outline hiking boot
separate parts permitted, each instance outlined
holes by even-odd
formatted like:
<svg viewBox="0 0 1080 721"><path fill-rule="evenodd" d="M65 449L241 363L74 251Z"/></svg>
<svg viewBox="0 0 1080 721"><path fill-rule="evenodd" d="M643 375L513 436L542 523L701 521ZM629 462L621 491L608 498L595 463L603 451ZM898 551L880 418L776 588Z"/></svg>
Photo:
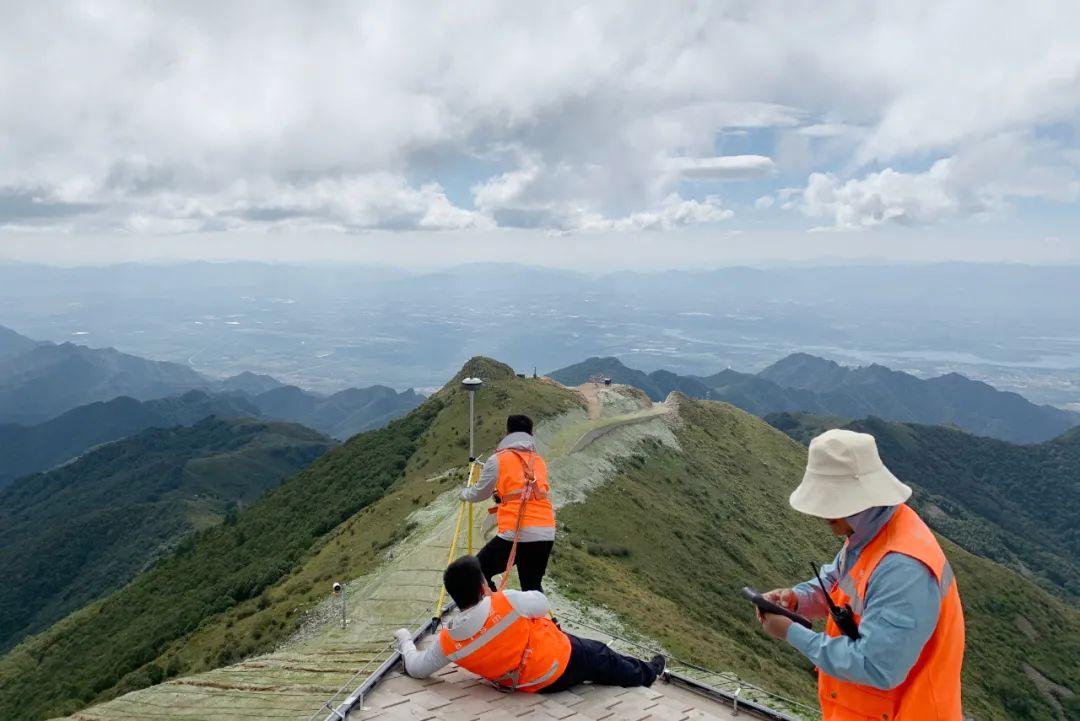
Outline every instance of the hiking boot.
<svg viewBox="0 0 1080 721"><path fill-rule="evenodd" d="M654 672L656 678L662 678L666 669L666 660L663 655L657 654L647 664Z"/></svg>

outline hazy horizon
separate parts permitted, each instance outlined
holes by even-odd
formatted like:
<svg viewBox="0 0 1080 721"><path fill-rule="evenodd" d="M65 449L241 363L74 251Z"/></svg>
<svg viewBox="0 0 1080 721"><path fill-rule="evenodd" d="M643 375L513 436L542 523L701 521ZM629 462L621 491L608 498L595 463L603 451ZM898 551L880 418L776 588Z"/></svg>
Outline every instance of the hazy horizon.
<svg viewBox="0 0 1080 721"><path fill-rule="evenodd" d="M754 372L791 352L804 351L849 364L875 362L925 376L955 371L1042 402L1071 407L1080 403L1080 315L1075 290L1080 284L1080 266L969 263L730 266L713 269L628 271L598 264L582 272L519 264L465 264L430 270L343 264L194 263L66 267L0 264L0 323L35 339L113 347L137 355L183 363L209 375L222 376L250 370L322 392L380 383L400 389L440 387L471 355L490 355L526 371L548 371L594 356L614 355L641 370L665 369L688 374L710 374L727 367Z"/></svg>
<svg viewBox="0 0 1080 721"><path fill-rule="evenodd" d="M444 240L425 238L411 247L388 239L367 241L370 247L353 247L345 243L311 244L292 238L275 248L254 251L246 242L218 244L211 252L202 246L182 248L172 241L163 253L153 244L128 253L130 246L73 250L69 245L50 249L41 237L31 246L23 247L0 235L0 263L65 267L103 267L126 264L169 265L198 262L217 263L261 263L270 265L384 267L420 273L473 264L511 264L600 274L615 271L712 270L733 267L778 267L965 264L982 265L1014 264L1047 267L1080 265L1080 242L1046 244L1042 253L1015 254L1016 245L1007 244L997 248L984 245L981 253L920 253L920 246L912 244L889 253L887 248L870 247L861 255L843 253L843 247L832 253L821 247L806 248L804 243L796 252L779 245L770 253L748 249L743 253L732 253L730 248L716 248L711 241L693 242L669 238L657 239L642 247L628 246L625 237L602 242L592 238L583 246L579 239L540 239L549 245L540 247L494 241L484 246L474 240L448 245ZM926 250L943 249L941 242L925 239ZM78 246L83 240L67 240Z"/></svg>

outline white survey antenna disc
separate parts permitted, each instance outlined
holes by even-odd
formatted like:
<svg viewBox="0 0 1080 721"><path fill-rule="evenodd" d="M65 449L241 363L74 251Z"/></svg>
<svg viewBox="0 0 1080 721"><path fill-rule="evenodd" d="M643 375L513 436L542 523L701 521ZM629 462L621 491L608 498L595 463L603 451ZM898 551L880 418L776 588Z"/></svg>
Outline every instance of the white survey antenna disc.
<svg viewBox="0 0 1080 721"><path fill-rule="evenodd" d="M482 379L474 377L471 377L463 379L462 384L466 389L474 390L480 386L481 386L483 382Z"/></svg>

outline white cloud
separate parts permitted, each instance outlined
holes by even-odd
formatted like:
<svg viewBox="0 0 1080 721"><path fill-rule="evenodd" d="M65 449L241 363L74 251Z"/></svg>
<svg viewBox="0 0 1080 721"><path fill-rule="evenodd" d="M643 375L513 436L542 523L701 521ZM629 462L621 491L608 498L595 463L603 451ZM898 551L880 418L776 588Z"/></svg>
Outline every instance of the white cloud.
<svg viewBox="0 0 1080 721"><path fill-rule="evenodd" d="M478 210L502 226L525 228L546 228L562 231L661 230L699 223L717 222L731 217L733 211L722 208L719 198L711 196L702 201L685 200L676 193L670 193L648 210L635 211L623 216L610 217L584 200L588 195L579 192L581 181L571 167L548 169L538 158L526 155L521 158L519 167L503 173L473 187L473 198Z"/></svg>
<svg viewBox="0 0 1080 721"><path fill-rule="evenodd" d="M774 206L775 200L773 196L765 195L766 196L761 196L756 199L754 205L755 209L760 210L766 210Z"/></svg>
<svg viewBox="0 0 1080 721"><path fill-rule="evenodd" d="M848 136L861 134L863 130L855 126L842 123L821 123L798 127L794 132L799 135L812 138L831 138Z"/></svg>
<svg viewBox="0 0 1080 721"><path fill-rule="evenodd" d="M636 212L625 218L601 222L583 229L592 230L665 230L697 223L714 223L729 219L734 215L733 211L721 207L719 199L711 196L702 201L684 199L676 194L671 194L665 198L658 209L648 212Z"/></svg>
<svg viewBox="0 0 1080 721"><path fill-rule="evenodd" d="M609 223L613 227L674 227L701 217L714 221L719 203L680 199L703 192L685 185L718 180L764 179L827 170L802 206L812 215L860 227L877 222L933 222L1001 207L1010 197L1072 198L1077 165L1066 162L1080 130L1080 6L1070 2L1024 5L957 0L876 5L810 3L500 3L431 5L393 0L310 4L280 1L135 5L105 0L86 4L7 3L0 41L10 62L0 65L0 161L0 226L149 232L297 227L466 229L504 226L567 229ZM1037 168L987 181L970 168L975 148L1012 133L1037 149ZM1045 162L1046 146L1063 161ZM935 176L933 161L950 160Z"/></svg>
<svg viewBox="0 0 1080 721"><path fill-rule="evenodd" d="M738 155L736 156L718 156L702 158L674 158L671 162L671 168L686 178L695 179L727 180L755 179L767 177L775 171L775 166L771 158L759 155Z"/></svg>
<svg viewBox="0 0 1080 721"><path fill-rule="evenodd" d="M951 218L989 212L992 208L978 197L962 197L950 183L950 172L952 160L937 161L927 172L914 174L897 172L890 168L859 179L842 180L829 173L812 173L802 195L801 208L808 216L832 219L835 229L854 230L892 222L904 224L929 223Z"/></svg>
<svg viewBox="0 0 1080 721"><path fill-rule="evenodd" d="M1056 156L1052 145L1019 134L1003 134L968 147L954 156L936 161L924 172L901 172L891 168L845 180L832 173L814 173L810 175L806 188L785 207L797 207L808 216L832 220L832 229L854 230L892 223L908 225L928 224L951 220L983 217L1003 211L1013 198L1039 198L1059 202L1076 202L1080 197L1080 184L1075 167Z"/></svg>

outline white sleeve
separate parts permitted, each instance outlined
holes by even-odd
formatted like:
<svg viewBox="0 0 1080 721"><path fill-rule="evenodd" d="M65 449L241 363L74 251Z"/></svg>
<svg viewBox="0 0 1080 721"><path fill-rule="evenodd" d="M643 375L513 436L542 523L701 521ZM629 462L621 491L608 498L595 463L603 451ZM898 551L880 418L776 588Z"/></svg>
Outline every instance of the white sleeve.
<svg viewBox="0 0 1080 721"><path fill-rule="evenodd" d="M461 495L463 500L474 503L482 501L492 496L497 484L499 473L499 464L498 455L494 454L484 463L476 485L462 490Z"/></svg>
<svg viewBox="0 0 1080 721"><path fill-rule="evenodd" d="M523 591L505 590L507 599L515 610L525 618L540 618L548 615L550 610L550 604L543 593L539 591Z"/></svg>
<svg viewBox="0 0 1080 721"><path fill-rule="evenodd" d="M401 640L400 649L404 662L406 673L413 678L427 678L450 663L450 661L443 653L437 637L432 644L422 651L417 650L411 639Z"/></svg>

